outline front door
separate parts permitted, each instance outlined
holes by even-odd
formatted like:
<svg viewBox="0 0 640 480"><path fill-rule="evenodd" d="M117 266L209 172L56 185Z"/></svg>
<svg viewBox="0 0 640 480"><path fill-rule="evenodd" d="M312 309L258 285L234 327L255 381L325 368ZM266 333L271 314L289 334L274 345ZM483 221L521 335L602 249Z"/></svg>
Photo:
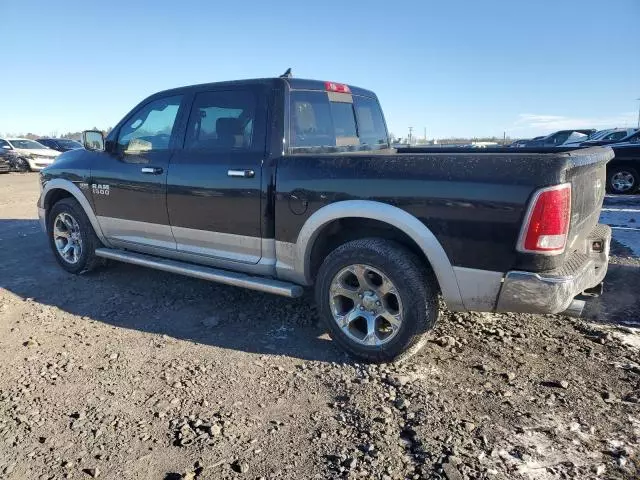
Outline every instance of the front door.
<svg viewBox="0 0 640 480"><path fill-rule="evenodd" d="M169 223L166 200L166 184L169 162L173 153L176 139L174 131L183 96L176 95L150 101L135 111L122 125L117 133L115 145L111 145L109 151L100 153L93 163L91 189L98 220L105 236L115 245L132 249L142 245L175 250L176 246Z"/></svg>
<svg viewBox="0 0 640 480"><path fill-rule="evenodd" d="M262 165L265 149L266 112L263 93L248 87L222 90L202 91L195 95L187 124L183 146L171 159L167 181L168 187L167 203L170 222L178 251L207 258L251 264L259 263L261 256L261 191Z"/></svg>

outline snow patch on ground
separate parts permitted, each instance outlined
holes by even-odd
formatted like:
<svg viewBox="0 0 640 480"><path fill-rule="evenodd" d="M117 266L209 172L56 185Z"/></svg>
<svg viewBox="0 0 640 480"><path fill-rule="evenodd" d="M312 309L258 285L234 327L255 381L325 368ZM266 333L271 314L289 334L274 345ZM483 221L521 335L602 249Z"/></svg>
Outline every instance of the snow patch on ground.
<svg viewBox="0 0 640 480"><path fill-rule="evenodd" d="M640 351L640 328L622 327L617 327L610 332L612 336L619 340L620 342L633 349Z"/></svg>
<svg viewBox="0 0 640 480"><path fill-rule="evenodd" d="M612 196L608 195L605 199L600 219L600 223L604 223L610 225L613 231L613 238L618 242L630 249L634 255L640 257L640 195L622 196Z"/></svg>

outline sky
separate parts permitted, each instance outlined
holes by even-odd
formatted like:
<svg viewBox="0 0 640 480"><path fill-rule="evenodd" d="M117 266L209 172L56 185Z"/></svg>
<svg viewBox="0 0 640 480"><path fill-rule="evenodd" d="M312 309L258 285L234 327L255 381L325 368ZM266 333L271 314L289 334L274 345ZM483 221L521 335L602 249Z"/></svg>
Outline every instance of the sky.
<svg viewBox="0 0 640 480"><path fill-rule="evenodd" d="M94 2L90 1L0 0L0 49L2 60L0 79L0 134L33 133L44 135L115 125L133 106L152 93L177 86L234 79L277 76L291 66L295 77L344 82L376 91L391 133L405 137L410 126L418 137L430 138L499 136L530 137L565 128L636 127L640 92L640 0L535 0L418 0L414 1L336 0L330 2L186 0Z"/></svg>

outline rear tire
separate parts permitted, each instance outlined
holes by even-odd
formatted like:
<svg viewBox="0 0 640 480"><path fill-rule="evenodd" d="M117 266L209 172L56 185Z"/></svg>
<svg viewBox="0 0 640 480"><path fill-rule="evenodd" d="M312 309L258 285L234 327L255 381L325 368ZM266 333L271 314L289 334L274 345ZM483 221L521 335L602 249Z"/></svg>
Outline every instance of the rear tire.
<svg viewBox="0 0 640 480"><path fill-rule="evenodd" d="M101 243L97 237L87 216L78 202L72 198L63 198L50 209L47 215L47 234L50 246L58 263L67 271L74 274L79 274L91 271L102 264L102 260L95 255L95 249L100 247Z"/></svg>
<svg viewBox="0 0 640 480"><path fill-rule="evenodd" d="M418 257L396 242L375 238L365 238L345 243L329 254L321 265L316 280L316 300L320 316L325 322L334 341L351 355L369 362L382 362L401 361L417 353L426 342L428 332L433 328L439 313L438 292L436 281Z"/></svg>
<svg viewBox="0 0 640 480"><path fill-rule="evenodd" d="M607 174L607 192L614 194L632 194L637 190L640 183L640 177L636 169L622 165L609 168Z"/></svg>

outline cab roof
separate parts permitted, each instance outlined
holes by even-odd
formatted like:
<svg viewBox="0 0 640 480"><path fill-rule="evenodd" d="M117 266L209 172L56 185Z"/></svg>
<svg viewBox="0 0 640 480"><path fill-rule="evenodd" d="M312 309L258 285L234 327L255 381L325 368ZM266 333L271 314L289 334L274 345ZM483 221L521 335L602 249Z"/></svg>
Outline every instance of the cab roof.
<svg viewBox="0 0 640 480"><path fill-rule="evenodd" d="M199 90L205 88L215 88L227 86L237 86L266 85L275 86L284 83L292 90L306 90L325 91L325 87L326 81L294 78L284 78L277 77L273 78L268 78L248 79L206 83L179 87L155 93L151 97L160 96L164 96L168 94L176 94L185 93L194 90ZM350 85L348 86L352 94L362 96L377 98L374 92Z"/></svg>

